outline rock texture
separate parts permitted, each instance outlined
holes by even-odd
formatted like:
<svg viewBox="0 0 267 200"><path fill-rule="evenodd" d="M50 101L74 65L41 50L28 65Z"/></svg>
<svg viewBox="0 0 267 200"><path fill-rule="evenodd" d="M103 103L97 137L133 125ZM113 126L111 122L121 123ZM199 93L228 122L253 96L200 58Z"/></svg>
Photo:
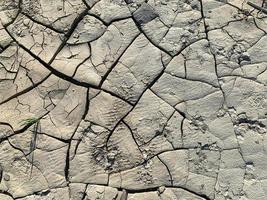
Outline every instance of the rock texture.
<svg viewBox="0 0 267 200"><path fill-rule="evenodd" d="M267 15L248 5L246 0L0 0L0 200L208 200L267 200ZM262 0L251 0L252 3L264 8L267 4Z"/></svg>

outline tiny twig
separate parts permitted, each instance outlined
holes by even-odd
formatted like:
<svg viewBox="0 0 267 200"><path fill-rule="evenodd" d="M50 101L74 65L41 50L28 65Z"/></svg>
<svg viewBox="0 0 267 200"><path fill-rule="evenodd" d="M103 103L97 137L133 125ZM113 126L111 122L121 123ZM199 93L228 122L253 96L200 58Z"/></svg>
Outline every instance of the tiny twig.
<svg viewBox="0 0 267 200"><path fill-rule="evenodd" d="M0 164L0 184L2 180L3 170L2 166Z"/></svg>
<svg viewBox="0 0 267 200"><path fill-rule="evenodd" d="M267 14L267 9L266 9L255 4L251 2L247 2L247 4L256 9L266 14Z"/></svg>
<svg viewBox="0 0 267 200"><path fill-rule="evenodd" d="M30 178L32 175L34 163L34 150L36 149L37 133L38 133L39 121L38 121L34 124L33 133L32 140L30 146L30 159L31 165Z"/></svg>

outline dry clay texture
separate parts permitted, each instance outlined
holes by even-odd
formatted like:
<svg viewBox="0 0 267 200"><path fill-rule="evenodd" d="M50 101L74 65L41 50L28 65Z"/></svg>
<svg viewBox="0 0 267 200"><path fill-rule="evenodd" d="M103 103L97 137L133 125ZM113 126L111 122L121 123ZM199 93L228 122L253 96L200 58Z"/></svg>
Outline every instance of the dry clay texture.
<svg viewBox="0 0 267 200"><path fill-rule="evenodd" d="M57 0L0 0L0 200L207 200L267 200L267 15L250 6L243 0ZM265 8L264 0L252 0L254 4Z"/></svg>

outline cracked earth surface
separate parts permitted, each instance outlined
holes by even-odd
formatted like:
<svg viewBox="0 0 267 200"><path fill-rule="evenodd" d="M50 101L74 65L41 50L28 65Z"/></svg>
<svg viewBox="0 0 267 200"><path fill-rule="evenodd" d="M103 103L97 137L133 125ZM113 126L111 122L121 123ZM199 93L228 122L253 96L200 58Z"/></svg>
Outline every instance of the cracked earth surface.
<svg viewBox="0 0 267 200"><path fill-rule="evenodd" d="M0 190L0 200L24 200L177 200L267 200L267 49L267 15L250 6L243 0L95 0L0 0ZM264 7L266 2L260 0L252 0L254 4ZM28 119L34 119L34 123L24 123Z"/></svg>

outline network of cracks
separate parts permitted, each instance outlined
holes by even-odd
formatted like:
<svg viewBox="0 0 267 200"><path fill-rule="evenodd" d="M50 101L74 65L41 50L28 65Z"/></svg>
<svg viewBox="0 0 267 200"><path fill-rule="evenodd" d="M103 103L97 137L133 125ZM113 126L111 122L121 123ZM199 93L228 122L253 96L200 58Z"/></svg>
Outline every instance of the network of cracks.
<svg viewBox="0 0 267 200"><path fill-rule="evenodd" d="M267 16L264 12L265 0L254 0L249 4L244 0L53 0L0 0L0 200L113 200L267 200L267 194L267 34ZM258 5L262 10L256 9L252 5Z"/></svg>

